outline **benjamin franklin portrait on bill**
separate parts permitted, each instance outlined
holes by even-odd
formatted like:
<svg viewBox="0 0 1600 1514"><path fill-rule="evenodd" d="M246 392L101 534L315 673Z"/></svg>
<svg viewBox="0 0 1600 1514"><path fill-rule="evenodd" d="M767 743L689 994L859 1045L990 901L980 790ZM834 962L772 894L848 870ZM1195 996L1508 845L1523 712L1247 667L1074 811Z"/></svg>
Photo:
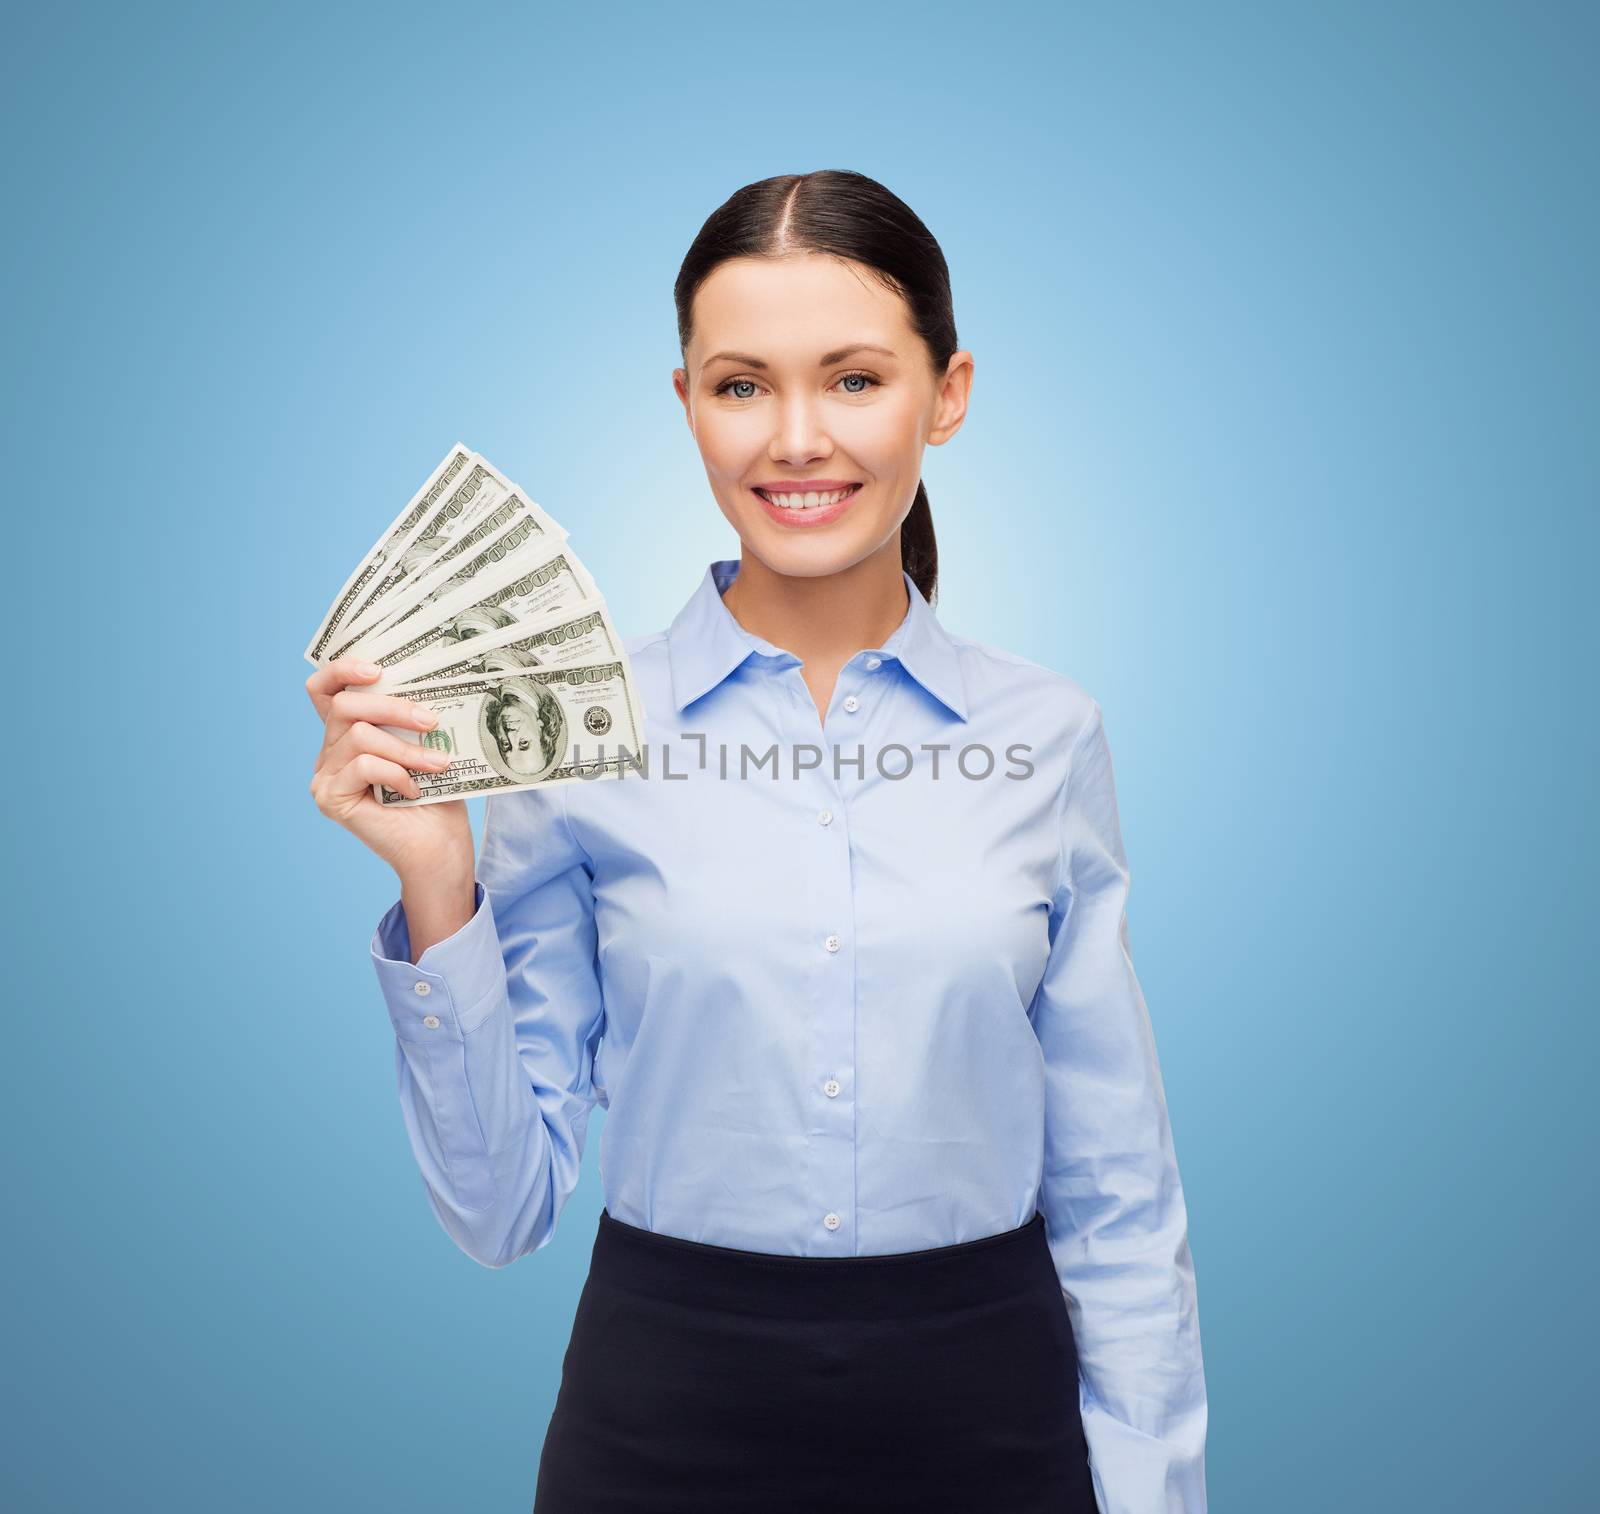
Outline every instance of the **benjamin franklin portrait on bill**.
<svg viewBox="0 0 1600 1514"><path fill-rule="evenodd" d="M485 758L500 775L516 782L529 782L545 776L556 766L566 745L565 717L559 701L541 686L529 680L520 679L502 684L499 691L484 698L480 716L480 735Z"/></svg>

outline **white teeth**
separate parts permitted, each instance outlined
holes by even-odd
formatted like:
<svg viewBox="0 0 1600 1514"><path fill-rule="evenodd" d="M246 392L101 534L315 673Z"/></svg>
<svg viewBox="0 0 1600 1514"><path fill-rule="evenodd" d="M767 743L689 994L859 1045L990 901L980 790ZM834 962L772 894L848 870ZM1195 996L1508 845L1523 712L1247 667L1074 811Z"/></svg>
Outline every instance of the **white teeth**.
<svg viewBox="0 0 1600 1514"><path fill-rule="evenodd" d="M835 503L854 492L854 485L843 489L823 493L815 492L775 494L762 490L763 496L781 508L798 509L808 509Z"/></svg>

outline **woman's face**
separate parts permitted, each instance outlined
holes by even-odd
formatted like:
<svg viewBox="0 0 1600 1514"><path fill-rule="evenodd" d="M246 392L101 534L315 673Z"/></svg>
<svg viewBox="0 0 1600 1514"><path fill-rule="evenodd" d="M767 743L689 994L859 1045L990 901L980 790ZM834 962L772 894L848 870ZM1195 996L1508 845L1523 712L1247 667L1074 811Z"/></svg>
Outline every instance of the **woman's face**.
<svg viewBox="0 0 1600 1514"><path fill-rule="evenodd" d="M893 540L915 497L924 446L940 444L960 429L972 375L972 354L957 351L943 375L932 372L926 345L912 327L905 302L858 265L813 253L777 260L739 257L719 265L694 296L692 341L673 379L719 506L747 549L778 573L813 577L844 570ZM789 505L802 505L804 492L821 492L824 503L811 508L787 508L762 496L788 484ZM849 493L836 504L826 501L846 487Z"/></svg>

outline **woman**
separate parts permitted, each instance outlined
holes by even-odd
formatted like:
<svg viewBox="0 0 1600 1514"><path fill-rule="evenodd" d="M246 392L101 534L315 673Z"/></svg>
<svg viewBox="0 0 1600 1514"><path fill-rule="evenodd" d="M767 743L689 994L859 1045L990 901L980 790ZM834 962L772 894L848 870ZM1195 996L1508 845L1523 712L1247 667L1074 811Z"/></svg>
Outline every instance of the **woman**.
<svg viewBox="0 0 1600 1514"><path fill-rule="evenodd" d="M416 705L359 688L372 674L345 659L307 681L327 729L313 787L319 806L396 867L402 895L378 926L371 949L396 1034L401 1109L436 1216L461 1249L492 1268L545 1246L577 1181L592 1106L607 1109L599 1158L605 1203L540 1465L535 1511L1111 1511L1204 1511L1205 1396L1187 1223L1150 1022L1128 952L1126 866L1101 707L1072 679L944 628L932 612L938 564L921 454L955 434L965 416L974 360L957 346L945 259L918 217L879 183L849 172L770 178L739 191L704 224L675 286L683 360L673 379L717 503L742 543L738 560L716 560L669 628L627 642L650 725L640 774L490 797L477 865L463 803L383 810L368 793L375 780L412 795L429 759L379 726L427 727Z"/></svg>

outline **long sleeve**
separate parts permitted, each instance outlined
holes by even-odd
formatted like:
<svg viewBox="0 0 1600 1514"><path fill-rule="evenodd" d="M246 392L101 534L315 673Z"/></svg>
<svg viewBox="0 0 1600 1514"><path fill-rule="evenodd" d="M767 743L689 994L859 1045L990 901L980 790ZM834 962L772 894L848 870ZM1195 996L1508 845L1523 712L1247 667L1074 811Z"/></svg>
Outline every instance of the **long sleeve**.
<svg viewBox="0 0 1600 1514"><path fill-rule="evenodd" d="M592 872L567 820L565 785L489 796L477 866L476 913L455 934L430 946L413 965L403 904L397 900L376 926L370 952L395 1033L398 1092L406 1131L433 1209L446 1232L464 1252L486 1267L500 1267L547 1244L579 1176L587 1124L595 1102L594 1059L605 1021L597 967Z"/></svg>
<svg viewBox="0 0 1600 1514"><path fill-rule="evenodd" d="M1097 701L1075 743L1060 800L1061 865L1050 919L1050 954L1031 1012L1047 1065L1046 1130L1040 1202L1080 1357L1080 1399L1097 1498L1103 1514L1205 1514L1204 1449L1207 1419L1195 1276L1187 1235L1187 1217L1151 1022L1130 954L1126 907L1129 885L1109 749Z"/></svg>

